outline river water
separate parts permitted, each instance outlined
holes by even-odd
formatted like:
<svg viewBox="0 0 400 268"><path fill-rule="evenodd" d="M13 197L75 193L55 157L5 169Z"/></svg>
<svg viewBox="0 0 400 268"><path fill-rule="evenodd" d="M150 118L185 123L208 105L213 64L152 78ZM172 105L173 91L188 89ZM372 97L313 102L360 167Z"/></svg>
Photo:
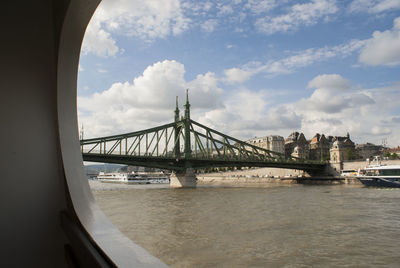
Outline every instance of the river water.
<svg viewBox="0 0 400 268"><path fill-rule="evenodd" d="M400 267L400 189L383 189L344 185L332 186L319 186L291 185L287 186L230 188L224 187L200 187L196 189L174 189L142 186L108 191L94 191L95 198L106 215L124 234L172 267Z"/></svg>

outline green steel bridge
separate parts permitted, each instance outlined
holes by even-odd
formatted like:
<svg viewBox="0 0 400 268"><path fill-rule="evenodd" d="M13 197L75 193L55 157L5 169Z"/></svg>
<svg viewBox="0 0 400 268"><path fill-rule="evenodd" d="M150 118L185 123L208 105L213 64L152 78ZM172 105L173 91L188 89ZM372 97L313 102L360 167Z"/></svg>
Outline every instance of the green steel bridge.
<svg viewBox="0 0 400 268"><path fill-rule="evenodd" d="M148 129L124 134L80 140L83 161L114 163L157 168L180 172L185 172L188 168L197 169L203 169L217 167L268 167L303 170L311 174L323 172L326 162L305 160L293 157L286 157L282 154L259 147L242 141L219 132L190 119L190 105L187 95L186 100L184 117L180 117L180 111L176 100L175 120L171 123Z"/></svg>

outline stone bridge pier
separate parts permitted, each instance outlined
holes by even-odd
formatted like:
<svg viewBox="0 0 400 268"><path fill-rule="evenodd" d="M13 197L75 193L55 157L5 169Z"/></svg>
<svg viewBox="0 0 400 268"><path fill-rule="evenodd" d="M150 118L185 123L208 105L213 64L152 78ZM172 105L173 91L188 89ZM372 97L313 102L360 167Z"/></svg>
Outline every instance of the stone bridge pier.
<svg viewBox="0 0 400 268"><path fill-rule="evenodd" d="M311 170L305 171L312 177L335 177L340 176L340 172L342 169L342 164L340 163L328 163L330 164L326 164L323 169L319 170Z"/></svg>
<svg viewBox="0 0 400 268"><path fill-rule="evenodd" d="M170 188L195 188L197 185L197 179L195 174L192 168L189 168L185 170L187 171L181 172L173 172L170 177Z"/></svg>

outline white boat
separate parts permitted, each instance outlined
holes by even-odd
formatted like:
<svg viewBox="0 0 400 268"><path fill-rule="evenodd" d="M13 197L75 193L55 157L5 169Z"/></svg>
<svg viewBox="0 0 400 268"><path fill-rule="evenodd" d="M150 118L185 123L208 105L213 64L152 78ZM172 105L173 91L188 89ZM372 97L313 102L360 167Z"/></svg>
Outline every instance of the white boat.
<svg viewBox="0 0 400 268"><path fill-rule="evenodd" d="M342 170L340 174L341 177L352 177L357 176L358 173L356 169L349 169L345 170Z"/></svg>
<svg viewBox="0 0 400 268"><path fill-rule="evenodd" d="M379 158L375 158L376 162L368 166L364 170L359 170L357 174L357 178L366 186L385 187L389 187L400 188L400 165L382 165L379 160Z"/></svg>
<svg viewBox="0 0 400 268"><path fill-rule="evenodd" d="M131 173L122 173L118 172L108 173L100 172L98 176L97 175L97 179L101 181L120 182L127 182L132 181L143 180L147 179L147 176L143 175L139 175L133 172Z"/></svg>
<svg viewBox="0 0 400 268"><path fill-rule="evenodd" d="M98 180L104 182L127 182L141 184L156 184L169 183L169 178L168 176L163 174L149 174L152 176L148 176L148 174L138 173L133 172L131 173L118 173L120 172L108 173L100 172L98 176L97 177Z"/></svg>

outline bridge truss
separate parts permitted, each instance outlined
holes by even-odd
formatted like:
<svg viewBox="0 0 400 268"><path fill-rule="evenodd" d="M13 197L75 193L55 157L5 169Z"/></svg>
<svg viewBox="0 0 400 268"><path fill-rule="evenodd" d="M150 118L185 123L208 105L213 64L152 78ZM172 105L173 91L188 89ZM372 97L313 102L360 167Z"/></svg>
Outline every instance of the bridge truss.
<svg viewBox="0 0 400 268"><path fill-rule="evenodd" d="M183 171L188 168L201 169L216 167L266 167L289 168L310 171L323 169L324 163L313 161L308 161L292 157L286 158L282 154L259 147L239 140L207 127L189 118L185 118L175 122L144 130L118 135L82 140L81 148L84 161L116 163L138 166L152 167L178 171Z"/></svg>

